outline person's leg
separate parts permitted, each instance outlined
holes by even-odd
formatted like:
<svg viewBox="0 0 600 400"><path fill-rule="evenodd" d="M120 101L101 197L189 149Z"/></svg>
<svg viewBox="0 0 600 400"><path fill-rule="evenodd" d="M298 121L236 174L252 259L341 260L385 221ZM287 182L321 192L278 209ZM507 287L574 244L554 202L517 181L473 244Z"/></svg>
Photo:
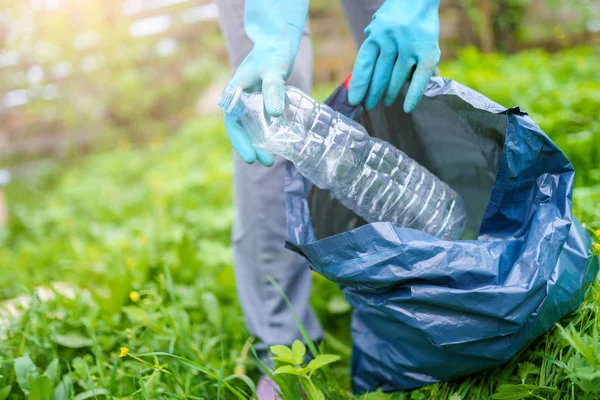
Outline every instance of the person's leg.
<svg viewBox="0 0 600 400"><path fill-rule="evenodd" d="M380 7L383 4L384 0L341 0L341 4L346 18L350 27L350 32L358 48L366 38L364 32L365 29L371 21L373 15Z"/></svg>
<svg viewBox="0 0 600 400"><path fill-rule="evenodd" d="M238 294L248 331L261 341L257 346L264 361L268 361L265 357L268 346L278 344L291 345L293 341L302 337L292 314L279 292L268 280L269 275L280 285L290 300L298 316L313 340L321 340L322 329L309 303L312 280L311 272L305 259L284 247L287 237L286 214L284 195L284 176L286 160L276 156L274 165L268 168L256 163L252 165L245 164L238 155L234 155L235 219L233 233L233 244L235 271ZM236 69L252 48L252 43L245 34L243 28L244 0L216 0L221 29L225 38L232 69ZM312 54L309 31L306 27L292 73L287 83L309 93L312 85Z"/></svg>

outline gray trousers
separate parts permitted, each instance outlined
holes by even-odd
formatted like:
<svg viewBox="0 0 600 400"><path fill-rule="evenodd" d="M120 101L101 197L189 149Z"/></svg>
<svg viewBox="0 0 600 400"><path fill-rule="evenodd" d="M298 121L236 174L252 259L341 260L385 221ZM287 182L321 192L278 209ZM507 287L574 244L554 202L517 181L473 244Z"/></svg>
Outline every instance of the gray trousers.
<svg viewBox="0 0 600 400"><path fill-rule="evenodd" d="M311 291L311 272L305 259L283 247L287 238L286 213L284 198L284 180L285 160L277 157L271 169L257 163L248 166L236 154L234 162L235 221L233 231L234 264L238 295L245 318L247 330L261 341L256 348L264 356L268 347L277 344L290 345L295 339L302 339L296 322L286 303L275 287L269 283L267 276L271 276L281 287L290 300L295 312L313 340L322 339L323 331L309 303ZM252 43L244 32L244 0L215 0L219 13L220 26L226 42L231 66L235 70L252 48ZM359 46L365 38L364 30L384 0L342 0L342 6L354 40ZM312 55L310 31L307 23L290 78L287 83L309 93L312 85Z"/></svg>

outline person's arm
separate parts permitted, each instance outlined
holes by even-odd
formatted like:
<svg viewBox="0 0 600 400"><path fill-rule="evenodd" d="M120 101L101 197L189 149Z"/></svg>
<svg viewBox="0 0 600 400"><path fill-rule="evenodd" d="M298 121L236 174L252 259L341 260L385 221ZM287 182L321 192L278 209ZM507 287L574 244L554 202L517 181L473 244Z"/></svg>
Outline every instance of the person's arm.
<svg viewBox="0 0 600 400"><path fill-rule="evenodd" d="M262 90L266 112L272 116L278 116L283 113L285 102L284 82L289 76L293 66L307 18L309 0L246 0L244 25L245 31L254 44L253 49L243 61L229 84L251 90ZM252 163L258 159L265 167L273 164L273 157L254 148L244 130L235 120L226 117L225 125L231 144L246 163Z"/></svg>
<svg viewBox="0 0 600 400"><path fill-rule="evenodd" d="M404 111L408 113L413 111L420 100L440 59L439 38L439 0L386 0L373 17L372 21L365 31L367 38L359 50L353 70L349 91L349 102L355 105L365 101L366 109L373 109L382 99L386 106L391 105L397 98L412 70L416 66L404 104Z"/></svg>

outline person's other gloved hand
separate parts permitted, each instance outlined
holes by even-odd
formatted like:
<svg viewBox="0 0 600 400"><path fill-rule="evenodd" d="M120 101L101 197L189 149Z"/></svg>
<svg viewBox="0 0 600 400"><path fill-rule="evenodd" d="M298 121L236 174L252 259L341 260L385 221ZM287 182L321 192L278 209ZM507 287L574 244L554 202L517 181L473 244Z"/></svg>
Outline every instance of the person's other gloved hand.
<svg viewBox="0 0 600 400"><path fill-rule="evenodd" d="M440 54L439 45L439 19L438 14L439 0L386 0L373 17L372 21L365 30L366 39L360 48L355 63L349 89L349 102L354 105L359 104L366 98L365 105L367 109L372 109L383 99L384 105L389 106L395 101L414 67L416 66L404 104L404 112L412 112L420 100L439 61Z"/></svg>
<svg viewBox="0 0 600 400"><path fill-rule="evenodd" d="M246 33L254 44L253 49L243 61L228 85L239 86L248 91L262 91L265 109L268 115L275 117L279 116L284 112L285 100L284 82L288 78L293 66L308 15L308 0L246 0L244 28ZM245 162L251 164L257 160L265 166L272 166L274 156L255 149L252 145L244 129L235 118L225 116L225 127L231 144Z"/></svg>

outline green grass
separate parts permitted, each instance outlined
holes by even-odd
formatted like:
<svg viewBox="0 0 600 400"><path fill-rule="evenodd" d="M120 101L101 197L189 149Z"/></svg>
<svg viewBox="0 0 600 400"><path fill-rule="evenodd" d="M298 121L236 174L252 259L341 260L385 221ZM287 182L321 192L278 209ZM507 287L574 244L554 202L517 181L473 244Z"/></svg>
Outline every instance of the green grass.
<svg viewBox="0 0 600 400"><path fill-rule="evenodd" d="M155 139L146 148L130 149L125 142L115 151L94 155L73 165L57 165L43 176L12 184L7 195L11 206L11 224L0 233L0 300L24 295L31 303L7 326L0 327L0 399L25 399L24 388L32 399L51 399L48 387L56 387L56 399L116 398L143 399L221 399L248 398L258 373L236 298L229 245L232 220L231 153L219 116L188 120L178 134L165 140ZM467 50L458 61L442 66L443 75L453 77L507 106L519 103L571 157L577 168L576 214L586 223L600 229L600 172L598 168L600 125L595 110L600 109L598 53L591 49L578 49L551 56L534 51L511 57L480 55ZM600 397L600 352L598 339L600 288L594 286L577 312L560 322L564 328L554 328L504 366L450 383L432 385L415 391L390 395L372 394L367 399L512 399L531 398L554 399L596 399ZM342 358L312 378L329 399L351 399L349 369L349 309L335 286L316 275L313 303L328 333L324 351ZM65 281L69 290L58 288L53 299L35 294L34 287ZM316 92L321 99L331 90L327 87Z"/></svg>

